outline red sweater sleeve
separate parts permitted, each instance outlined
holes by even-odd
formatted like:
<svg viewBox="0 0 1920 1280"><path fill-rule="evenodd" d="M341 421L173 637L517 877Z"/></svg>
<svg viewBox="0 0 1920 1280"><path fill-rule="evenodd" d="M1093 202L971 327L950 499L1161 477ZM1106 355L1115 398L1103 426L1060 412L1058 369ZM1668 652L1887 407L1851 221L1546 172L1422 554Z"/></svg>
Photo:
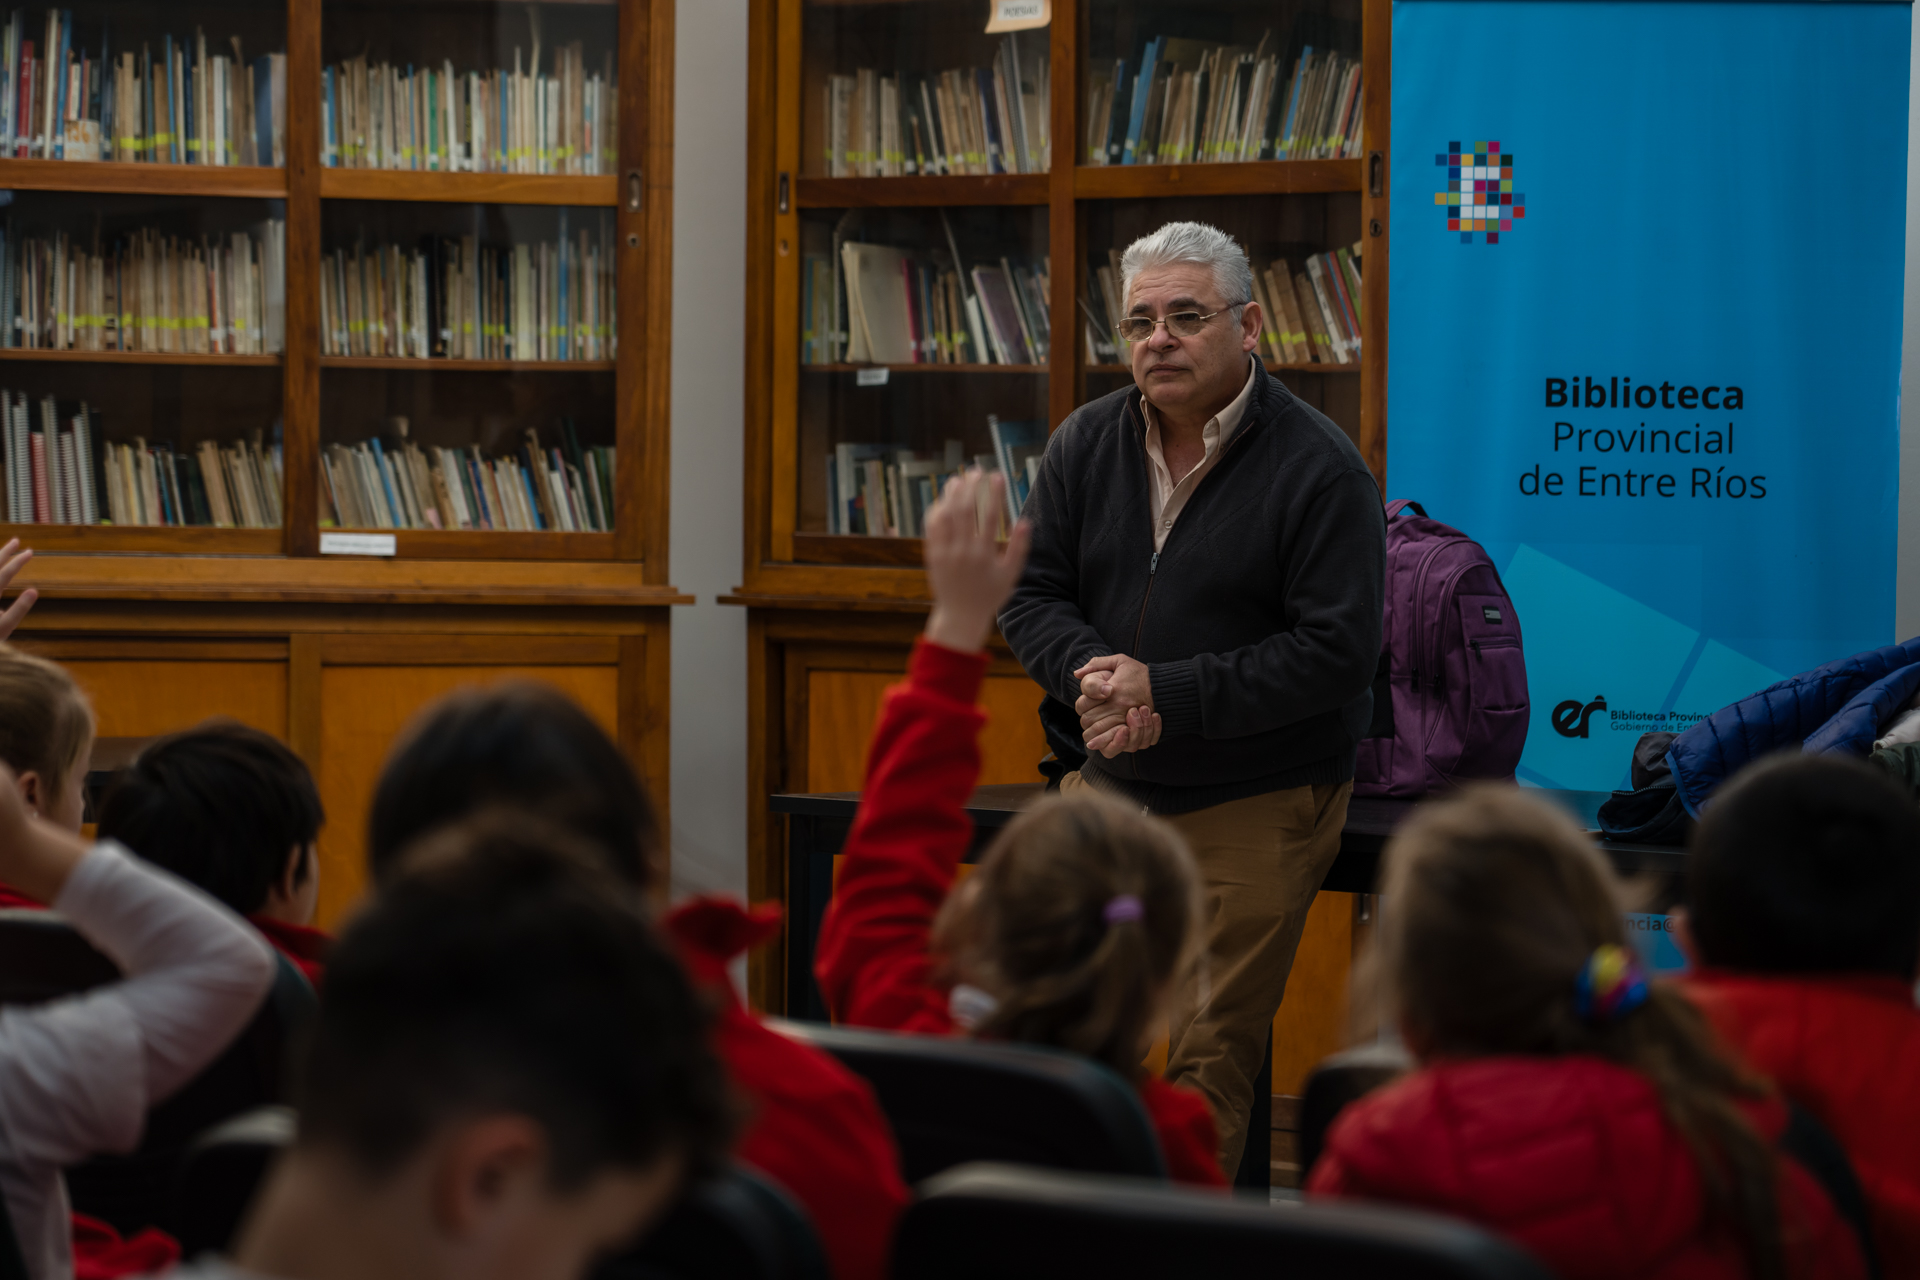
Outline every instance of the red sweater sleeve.
<svg viewBox="0 0 1920 1280"><path fill-rule="evenodd" d="M1218 1164L1217 1135L1213 1118L1205 1099L1197 1092L1148 1076L1140 1085L1141 1098L1158 1135L1170 1180L1180 1183L1216 1187L1229 1185Z"/></svg>
<svg viewBox="0 0 1920 1280"><path fill-rule="evenodd" d="M971 840L974 826L963 810L981 772L978 736L986 718L974 705L988 665L986 654L962 654L922 640L913 651L906 682L888 690L870 748L864 793L844 849L832 902L825 915L816 954L816 977L835 1020L855 1026L943 1034L954 1030L945 993L932 985L931 927Z"/></svg>

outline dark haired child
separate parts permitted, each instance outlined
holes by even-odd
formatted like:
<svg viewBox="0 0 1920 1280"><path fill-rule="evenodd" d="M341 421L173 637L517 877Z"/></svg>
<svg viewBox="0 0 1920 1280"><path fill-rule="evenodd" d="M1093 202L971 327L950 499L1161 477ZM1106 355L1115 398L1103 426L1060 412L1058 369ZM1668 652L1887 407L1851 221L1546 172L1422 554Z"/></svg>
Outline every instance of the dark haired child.
<svg viewBox="0 0 1920 1280"><path fill-rule="evenodd" d="M1833 1132L1849 1152L1865 1194L1880 1259L1888 1275L1920 1275L1920 1102L1912 1083L1920 1074L1920 1017L1913 988L1920 971L1920 806L1888 777L1851 758L1797 753L1758 763L1718 792L1692 837L1681 939L1698 968L1681 986L1727 1041L1782 1091Z"/></svg>
<svg viewBox="0 0 1920 1280"><path fill-rule="evenodd" d="M74 1233L62 1170L97 1153L130 1151L140 1139L148 1109L189 1082L230 1043L256 1011L273 975L272 954L256 933L211 898L105 842L88 847L79 836L32 813L12 770L0 765L0 876L31 902L52 904L91 943L117 960L126 977L80 995L0 1012L0 1194L29 1276L36 1280L62 1280L74 1274ZM117 1274L127 1255L118 1240L87 1233L89 1271ZM143 1235L130 1243L146 1262L176 1253L170 1243Z"/></svg>
<svg viewBox="0 0 1920 1280"><path fill-rule="evenodd" d="M733 901L697 897L669 913L659 924L695 981L715 1007L714 1046L752 1108L735 1154L782 1184L809 1211L837 1280L884 1280L894 1223L910 1197L900 1176L891 1131L865 1083L828 1056L773 1031L747 1010L732 986L727 963L779 932L778 909L744 910ZM386 884L408 842L488 805L502 805L542 816L592 844L632 899L643 902L658 892L659 834L648 795L618 747L585 711L550 686L521 682L451 694L422 715L387 760L370 810L368 848L375 884Z"/></svg>
<svg viewBox="0 0 1920 1280"><path fill-rule="evenodd" d="M1858 1239L1805 1168L1775 1153L1789 1114L1765 1083L1725 1057L1699 1013L1671 988L1651 985L1629 946L1613 874L1593 842L1547 801L1491 785L1421 808L1390 841L1377 940L1383 993L1420 1070L1350 1106L1336 1121L1307 1185L1311 1195L1390 1201L1463 1217L1517 1240L1564 1280L1766 1280L1851 1279L1866 1274Z"/></svg>
<svg viewBox="0 0 1920 1280"><path fill-rule="evenodd" d="M606 870L604 855L558 828L519 813L496 812L432 833L413 847L337 943L298 1090L299 1136L268 1177L237 1243L232 1264L204 1260L169 1273L180 1280L346 1280L575 1280L598 1254L628 1242L671 1203L684 1181L723 1160L732 1108L706 1040L704 1011L682 972Z"/></svg>
<svg viewBox="0 0 1920 1280"><path fill-rule="evenodd" d="M325 816L309 769L294 752L269 734L234 722L212 722L151 742L116 780L102 804L97 829L101 838L117 840L141 856L202 888L248 919L317 986L321 978L330 937L312 927L319 886L316 838Z"/></svg>
<svg viewBox="0 0 1920 1280"><path fill-rule="evenodd" d="M973 831L963 808L981 773L978 735L986 720L975 704L988 663L984 648L997 612L1018 581L1028 540L1025 524L1016 525L1003 551L975 512L1004 508L1004 480L975 472L951 482L927 515L926 558L934 606L903 683L889 691L870 747L866 783L820 938L815 972L835 1018L854 1025L905 1031L972 1034L1067 1049L1101 1061L1137 1086L1175 1180L1222 1186L1212 1117L1202 1096L1145 1074L1141 1064L1172 989L1190 961L1200 892L1190 854L1173 828L1107 797L1087 795L1046 799L1008 826L959 891L953 884Z"/></svg>

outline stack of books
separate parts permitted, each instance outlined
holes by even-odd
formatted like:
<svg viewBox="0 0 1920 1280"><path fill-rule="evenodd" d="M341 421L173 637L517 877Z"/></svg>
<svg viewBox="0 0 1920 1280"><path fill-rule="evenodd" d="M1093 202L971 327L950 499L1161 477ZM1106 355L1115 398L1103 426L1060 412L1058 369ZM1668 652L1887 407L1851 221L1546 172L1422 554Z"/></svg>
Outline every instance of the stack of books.
<svg viewBox="0 0 1920 1280"><path fill-rule="evenodd" d="M419 247L357 245L324 255L321 265L322 355L547 361L604 361L613 359L618 343L614 295L616 272L611 219L601 214L597 228L568 234L563 213L560 237L553 242L482 246L475 236L426 238Z"/></svg>
<svg viewBox="0 0 1920 1280"><path fill-rule="evenodd" d="M945 485L969 464L961 440L947 439L940 457L924 456L910 449L884 444L840 443L826 459L827 533L895 537L924 537L926 513ZM970 464L988 472L998 470L1006 479L1007 520L1017 520L1036 481L1049 432L1044 421L1012 421L988 414L988 429L994 452L973 456Z"/></svg>
<svg viewBox="0 0 1920 1280"><path fill-rule="evenodd" d="M612 446L581 447L571 421L562 421L562 444L545 448L531 427L517 456L485 457L477 444L463 451L442 446L424 449L406 438L406 419L394 419L395 437L385 442L375 437L355 445L329 444L321 456L329 508L322 523L341 528L603 532L613 530L615 450Z"/></svg>
<svg viewBox="0 0 1920 1280"><path fill-rule="evenodd" d="M1088 72L1086 155L1090 165L1156 164L1357 157L1361 154L1363 97L1359 59L1342 53L1304 47L1288 73L1268 32L1254 48L1159 36L1147 42L1138 61L1123 59Z"/></svg>
<svg viewBox="0 0 1920 1280"><path fill-rule="evenodd" d="M810 225L803 236L802 289L802 361L807 364L866 363L892 365L924 363L1028 365L1045 362L1050 348L1049 259L1034 264L1002 256L964 266L949 224L944 228L949 248L927 247L908 249L847 239L851 225L845 218L830 239L823 224Z"/></svg>
<svg viewBox="0 0 1920 1280"><path fill-rule="evenodd" d="M1003 37L991 67L953 69L929 75L888 75L870 68L828 76L825 97L827 177L879 177L949 174L1039 173L1050 169L1050 81L1045 39L1029 37L1024 51L1012 33Z"/></svg>
<svg viewBox="0 0 1920 1280"><path fill-rule="evenodd" d="M192 239L145 228L103 244L97 233L84 244L66 232L21 237L9 222L0 232L0 338L0 346L39 349L241 355L275 354L283 350L285 326L285 222L276 218L228 236Z"/></svg>
<svg viewBox="0 0 1920 1280"><path fill-rule="evenodd" d="M948 439L940 457L925 457L910 449L890 445L842 443L826 458L827 532L834 534L913 537L924 536L925 515L947 480L960 473L967 464L961 441ZM986 454L974 461L992 465Z"/></svg>
<svg viewBox="0 0 1920 1280"><path fill-rule="evenodd" d="M1260 305L1263 321L1259 351L1263 358L1280 363L1356 364L1361 357L1360 245L1307 256L1298 272L1283 258L1253 269L1255 299ZM1118 251L1110 250L1106 263L1089 263L1086 340L1088 361L1097 364L1128 362L1127 346L1117 337L1114 321L1124 313Z"/></svg>
<svg viewBox="0 0 1920 1280"><path fill-rule="evenodd" d="M325 69L323 76L323 163L328 167L540 174L608 174L617 168L617 87L612 50L605 50L601 68L589 74L582 42L557 49L544 70L538 38L526 66L516 47L512 69L456 71L450 59L438 68L368 62L364 54Z"/></svg>
<svg viewBox="0 0 1920 1280"><path fill-rule="evenodd" d="M197 28L192 40L143 42L137 50L114 48L109 26L91 41L75 34L73 11L55 9L36 22L17 9L0 26L0 155L18 158L216 165L284 165L286 74L285 53L272 53L247 61L237 36L224 48Z"/></svg>
<svg viewBox="0 0 1920 1280"><path fill-rule="evenodd" d="M279 444L264 445L261 431L228 447L206 440L190 451L165 443L99 441L99 414L85 403L61 405L49 395L35 403L27 394L0 391L0 426L4 432L4 484L7 518L12 523L277 528L282 522L282 452Z"/></svg>

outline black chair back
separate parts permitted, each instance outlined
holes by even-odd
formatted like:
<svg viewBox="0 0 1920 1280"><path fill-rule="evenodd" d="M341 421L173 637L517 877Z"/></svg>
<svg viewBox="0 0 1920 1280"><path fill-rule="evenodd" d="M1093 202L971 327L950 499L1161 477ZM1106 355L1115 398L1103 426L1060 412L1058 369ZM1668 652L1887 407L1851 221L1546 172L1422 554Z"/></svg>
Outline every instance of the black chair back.
<svg viewBox="0 0 1920 1280"><path fill-rule="evenodd" d="M812 1023L774 1021L775 1028L834 1057L870 1084L895 1133L905 1179L910 1185L964 1162L988 1160L1076 1171L1164 1179L1166 1172L1159 1141L1135 1088L1105 1066L1073 1054L1025 1045L845 1029Z"/></svg>
<svg viewBox="0 0 1920 1280"><path fill-rule="evenodd" d="M891 1275L896 1280L1057 1280L1063 1276L1099 1276L1106 1280L1213 1280L1221 1276L1275 1274L1295 1280L1547 1280L1551 1273L1519 1249L1469 1224L1428 1214L1360 1206L1286 1205L1106 1176L1074 1175L1011 1166L973 1165L955 1169L929 1182L904 1216L896 1240Z"/></svg>
<svg viewBox="0 0 1920 1280"><path fill-rule="evenodd" d="M318 1009L316 992L290 960L276 953L276 979L260 1010L227 1050L184 1088L149 1111L140 1147L127 1155L100 1155L66 1171L72 1206L128 1234L153 1224L171 1230L168 1214L177 1167L182 1154L202 1134L227 1119L254 1108L287 1101L287 1069L292 1042ZM39 1003L101 987L121 978L117 965L85 939L72 924L53 912L24 909L0 909L0 1005Z"/></svg>
<svg viewBox="0 0 1920 1280"><path fill-rule="evenodd" d="M117 981L121 972L112 960L92 946L64 917L50 911L22 908L0 908L0 1006L36 1004Z"/></svg>
<svg viewBox="0 0 1920 1280"><path fill-rule="evenodd" d="M825 1257L809 1218L782 1188L752 1170L738 1165L695 1187L632 1249L598 1265L590 1280L829 1280Z"/></svg>
<svg viewBox="0 0 1920 1280"><path fill-rule="evenodd" d="M1370 1045L1329 1056L1317 1065L1303 1088L1299 1110L1299 1163L1303 1185L1324 1148L1327 1134L1335 1119L1346 1106L1413 1069L1415 1063L1403 1048L1393 1045Z"/></svg>
<svg viewBox="0 0 1920 1280"><path fill-rule="evenodd" d="M230 1253L240 1226L275 1159L294 1141L295 1115L290 1107L270 1106L249 1111L222 1122L189 1145L180 1160L169 1218L185 1259L207 1252Z"/></svg>

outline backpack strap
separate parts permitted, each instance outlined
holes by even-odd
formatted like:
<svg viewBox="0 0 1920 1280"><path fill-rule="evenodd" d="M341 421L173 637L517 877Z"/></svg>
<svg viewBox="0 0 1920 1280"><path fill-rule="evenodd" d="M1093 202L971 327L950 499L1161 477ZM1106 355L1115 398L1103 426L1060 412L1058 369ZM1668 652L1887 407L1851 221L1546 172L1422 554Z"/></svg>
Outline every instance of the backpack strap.
<svg viewBox="0 0 1920 1280"><path fill-rule="evenodd" d="M1413 500L1400 499L1391 501L1386 505L1385 514L1388 522L1397 517L1405 511L1410 510L1416 515L1423 518L1427 518L1427 513L1419 503Z"/></svg>
<svg viewBox="0 0 1920 1280"><path fill-rule="evenodd" d="M1870 1222L1868 1204L1849 1158L1835 1136L1813 1116L1796 1104L1788 1101L1788 1123L1777 1144L1780 1152L1800 1165L1825 1192L1838 1214L1855 1232L1870 1280L1877 1280L1881 1273Z"/></svg>

